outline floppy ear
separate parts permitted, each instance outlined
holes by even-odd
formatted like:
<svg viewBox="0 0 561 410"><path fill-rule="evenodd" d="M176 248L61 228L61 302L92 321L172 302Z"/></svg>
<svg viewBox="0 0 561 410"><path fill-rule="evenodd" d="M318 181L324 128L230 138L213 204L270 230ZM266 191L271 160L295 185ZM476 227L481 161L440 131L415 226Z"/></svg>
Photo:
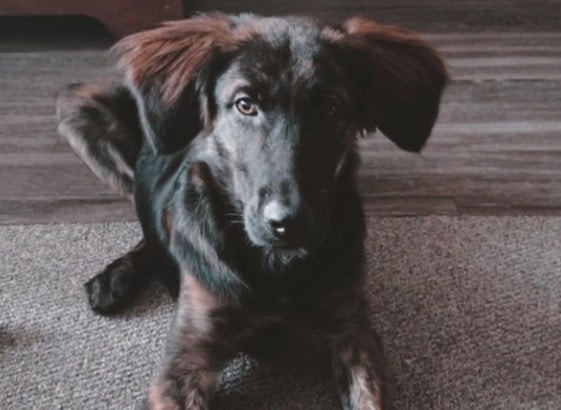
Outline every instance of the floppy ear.
<svg viewBox="0 0 561 410"><path fill-rule="evenodd" d="M373 131L378 128L397 145L407 151L420 152L430 134L439 110L440 98L448 78L444 63L435 50L425 42L411 33L391 27L379 25L371 21L359 18L352 18L345 23L342 35L331 30L331 36L338 44L342 45L346 63L350 71L350 78L355 79L359 101L358 114L359 125L368 131Z"/></svg>
<svg viewBox="0 0 561 410"><path fill-rule="evenodd" d="M184 146L201 131L203 123L199 93L201 86L201 73L213 56L233 50L241 39L234 34L232 22L223 14L201 15L192 19L167 23L162 27L128 36L115 45L113 50L121 56L118 65L125 72L126 84L136 99L144 133L149 142L155 150L166 153L174 151Z"/></svg>

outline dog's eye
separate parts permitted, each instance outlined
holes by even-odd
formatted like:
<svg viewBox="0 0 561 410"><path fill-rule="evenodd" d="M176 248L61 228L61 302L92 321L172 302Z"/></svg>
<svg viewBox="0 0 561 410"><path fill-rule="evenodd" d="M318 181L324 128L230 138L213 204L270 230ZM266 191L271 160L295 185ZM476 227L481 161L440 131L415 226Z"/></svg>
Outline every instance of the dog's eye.
<svg viewBox="0 0 561 410"><path fill-rule="evenodd" d="M322 117L327 118L333 118L340 114L341 108L340 104L336 101L332 99L327 99L320 104L319 108L319 112Z"/></svg>
<svg viewBox="0 0 561 410"><path fill-rule="evenodd" d="M250 98L244 97L243 98L239 98L235 103L236 107L241 114L248 116L253 116L257 114L257 104L253 102Z"/></svg>

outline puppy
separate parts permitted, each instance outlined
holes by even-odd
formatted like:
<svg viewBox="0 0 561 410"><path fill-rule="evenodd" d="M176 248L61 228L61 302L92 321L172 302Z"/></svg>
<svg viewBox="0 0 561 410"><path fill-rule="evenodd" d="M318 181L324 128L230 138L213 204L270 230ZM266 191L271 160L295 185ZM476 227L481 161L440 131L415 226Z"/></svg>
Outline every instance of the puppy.
<svg viewBox="0 0 561 410"><path fill-rule="evenodd" d="M161 277L178 296L177 313L159 374L149 390L147 402L150 409L206 409L219 372L234 354L293 320L304 320L322 328L331 352L336 386L344 409L384 409L384 370L381 344L370 323L368 303L363 294L365 221L355 181L358 163L357 134L379 130L405 151L419 152L429 136L438 113L440 97L447 80L446 68L434 49L413 34L356 17L339 26L322 25L305 18L264 18L253 15L230 16L214 14L172 23L124 38L115 47L124 81L114 86L72 85L59 96L57 107L60 133L97 176L134 201L145 239L86 284L90 306L99 313L109 313L127 304L149 277Z"/></svg>

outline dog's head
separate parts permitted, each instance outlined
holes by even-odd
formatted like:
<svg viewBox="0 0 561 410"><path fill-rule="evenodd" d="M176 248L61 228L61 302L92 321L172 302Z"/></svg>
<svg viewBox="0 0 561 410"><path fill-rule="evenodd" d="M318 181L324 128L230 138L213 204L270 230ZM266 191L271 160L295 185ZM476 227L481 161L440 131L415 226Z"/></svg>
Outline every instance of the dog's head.
<svg viewBox="0 0 561 410"><path fill-rule="evenodd" d="M212 168L228 176L228 193L243 215L244 227L251 241L258 246L305 250L317 243L325 232L335 187L338 180L352 176L351 162L358 133L378 129L404 150L419 152L426 142L438 113L440 97L448 77L442 61L431 47L412 34L362 19L351 19L340 27L322 26L304 18L262 18L250 15L235 16L210 15L168 24L163 27L128 37L117 45L128 84L137 101L145 134L154 150L167 154L183 147L198 135L209 140L214 151Z"/></svg>

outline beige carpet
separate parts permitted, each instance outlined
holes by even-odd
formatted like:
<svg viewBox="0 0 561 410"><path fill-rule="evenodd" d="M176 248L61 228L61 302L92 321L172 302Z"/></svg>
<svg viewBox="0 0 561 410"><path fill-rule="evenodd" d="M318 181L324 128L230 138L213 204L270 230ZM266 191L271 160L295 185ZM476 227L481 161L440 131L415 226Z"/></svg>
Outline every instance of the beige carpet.
<svg viewBox="0 0 561 410"><path fill-rule="evenodd" d="M370 288L374 319L383 337L391 366L390 384L396 409L561 409L561 218L533 217L427 217L369 219L368 249ZM0 226L0 409L132 409L142 398L160 356L173 303L161 290L147 292L143 301L130 312L112 319L95 316L86 307L81 285L92 274L135 242L139 235L137 224ZM271 365L240 356L227 370L211 409L319 409L337 409L326 354L309 340L298 341L291 353Z"/></svg>

